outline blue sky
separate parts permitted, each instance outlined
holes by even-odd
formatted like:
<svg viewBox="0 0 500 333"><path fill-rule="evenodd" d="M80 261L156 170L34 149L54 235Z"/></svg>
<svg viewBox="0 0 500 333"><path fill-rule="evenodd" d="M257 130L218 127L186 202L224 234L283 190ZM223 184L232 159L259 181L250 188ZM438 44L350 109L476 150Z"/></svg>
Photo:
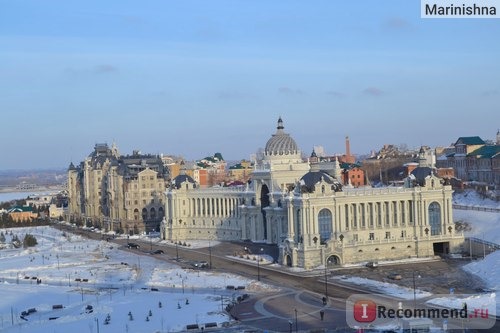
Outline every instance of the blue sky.
<svg viewBox="0 0 500 333"><path fill-rule="evenodd" d="M84 159L98 142L116 142L121 152L127 154L136 149L149 153L177 154L193 160L220 151L226 159L244 159L264 145L275 129L277 117L283 116L286 131L292 134L301 149L309 155L314 145L323 145L328 153L343 153L344 137L349 134L353 153L363 154L387 144L443 146L454 142L459 136L478 135L485 139L493 139L499 126L500 94L500 19L420 19L420 1L272 1L74 1L0 0L0 108L2 115L0 169L65 167Z"/></svg>

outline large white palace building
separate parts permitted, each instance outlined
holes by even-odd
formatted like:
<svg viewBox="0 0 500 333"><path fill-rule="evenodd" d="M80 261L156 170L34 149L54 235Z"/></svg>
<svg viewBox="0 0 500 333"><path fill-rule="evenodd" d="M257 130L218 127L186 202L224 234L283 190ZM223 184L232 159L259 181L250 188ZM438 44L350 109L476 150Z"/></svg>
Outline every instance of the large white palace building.
<svg viewBox="0 0 500 333"><path fill-rule="evenodd" d="M247 240L279 245L279 264L309 269L324 265L333 265L415 257L427 257L442 253L460 252L465 236L455 230L452 215L452 189L428 167L418 167L406 178L403 187L367 188L343 188L340 182L340 166L336 163L311 165L302 159L300 151L294 139L284 131L283 121L279 118L277 130L267 142L263 157L257 162L250 181L246 186L200 188L192 178L182 173L172 180L170 188L166 190L165 217L161 224L162 238L174 241L200 239L225 240Z"/></svg>

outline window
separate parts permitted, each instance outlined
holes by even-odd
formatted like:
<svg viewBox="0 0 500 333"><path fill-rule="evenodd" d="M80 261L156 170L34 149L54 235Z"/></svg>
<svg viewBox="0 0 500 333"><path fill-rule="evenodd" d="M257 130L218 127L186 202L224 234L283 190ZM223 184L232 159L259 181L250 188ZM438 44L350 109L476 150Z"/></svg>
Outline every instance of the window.
<svg viewBox="0 0 500 333"><path fill-rule="evenodd" d="M374 234L375 233L369 233L369 240L374 240L375 239Z"/></svg>
<svg viewBox="0 0 500 333"><path fill-rule="evenodd" d="M390 232L386 232L385 235L385 239L390 239L391 237L391 233Z"/></svg>
<svg viewBox="0 0 500 333"><path fill-rule="evenodd" d="M320 237L320 243L323 243L330 239L331 239L332 231L332 224L333 226L332 219L332 215L329 209L322 209L318 214L318 222Z"/></svg>
<svg viewBox="0 0 500 333"><path fill-rule="evenodd" d="M431 235L437 235L441 234L441 222L440 205L436 202L432 202L429 206L428 210L429 218L429 223L431 227Z"/></svg>

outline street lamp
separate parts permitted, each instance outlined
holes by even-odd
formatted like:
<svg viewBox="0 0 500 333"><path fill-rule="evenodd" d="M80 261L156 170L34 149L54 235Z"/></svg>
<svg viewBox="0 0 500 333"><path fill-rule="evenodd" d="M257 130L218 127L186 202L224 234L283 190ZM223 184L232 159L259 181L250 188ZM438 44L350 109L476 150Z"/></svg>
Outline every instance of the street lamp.
<svg viewBox="0 0 500 333"><path fill-rule="evenodd" d="M149 235L150 241L150 251L154 250L153 249L152 244L152 233L154 230L154 228L153 228Z"/></svg>
<svg viewBox="0 0 500 333"><path fill-rule="evenodd" d="M263 248L260 248L260 251L257 257L257 265L258 277L258 281L260 281L260 259L261 259L260 255L263 251Z"/></svg>
<svg viewBox="0 0 500 333"><path fill-rule="evenodd" d="M295 329L297 333L298 331L298 320L297 313L297 309L294 309L295 313Z"/></svg>
<svg viewBox="0 0 500 333"><path fill-rule="evenodd" d="M325 260L325 278L324 276L325 282L325 298L323 302L323 306L324 304L325 306L328 299L328 284L327 280L328 276L327 273L328 265L330 262L329 260Z"/></svg>
<svg viewBox="0 0 500 333"><path fill-rule="evenodd" d="M419 275L415 276L415 271L412 272L413 284L413 285L414 303L413 301L414 305L414 308L416 308L416 277L420 278L421 276L418 274Z"/></svg>
<svg viewBox="0 0 500 333"><path fill-rule="evenodd" d="M179 261L179 255L178 248L178 244L177 239L175 243L176 251L176 261Z"/></svg>
<svg viewBox="0 0 500 333"><path fill-rule="evenodd" d="M213 268L212 267L212 263L211 248L211 244L209 239L209 269Z"/></svg>

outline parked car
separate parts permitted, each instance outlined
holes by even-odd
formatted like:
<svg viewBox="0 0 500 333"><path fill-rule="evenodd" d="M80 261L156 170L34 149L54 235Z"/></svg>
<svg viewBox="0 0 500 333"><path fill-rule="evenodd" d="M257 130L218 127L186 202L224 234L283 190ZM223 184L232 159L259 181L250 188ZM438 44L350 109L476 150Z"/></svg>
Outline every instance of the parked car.
<svg viewBox="0 0 500 333"><path fill-rule="evenodd" d="M199 268L208 268L208 262L204 261L200 261L198 262L194 262L193 265L194 267Z"/></svg>
<svg viewBox="0 0 500 333"><path fill-rule="evenodd" d="M154 251L153 250L152 254L164 254L164 251L160 249L158 249Z"/></svg>
<svg viewBox="0 0 500 333"><path fill-rule="evenodd" d="M131 249L129 248L139 249L140 247L138 244L129 242L127 245L128 248Z"/></svg>
<svg viewBox="0 0 500 333"><path fill-rule="evenodd" d="M366 266L366 267L373 268L377 268L378 266L378 262L374 261L371 261L367 263Z"/></svg>
<svg viewBox="0 0 500 333"><path fill-rule="evenodd" d="M387 276L389 279L396 280L400 280L402 279L402 275L398 273L391 273Z"/></svg>

